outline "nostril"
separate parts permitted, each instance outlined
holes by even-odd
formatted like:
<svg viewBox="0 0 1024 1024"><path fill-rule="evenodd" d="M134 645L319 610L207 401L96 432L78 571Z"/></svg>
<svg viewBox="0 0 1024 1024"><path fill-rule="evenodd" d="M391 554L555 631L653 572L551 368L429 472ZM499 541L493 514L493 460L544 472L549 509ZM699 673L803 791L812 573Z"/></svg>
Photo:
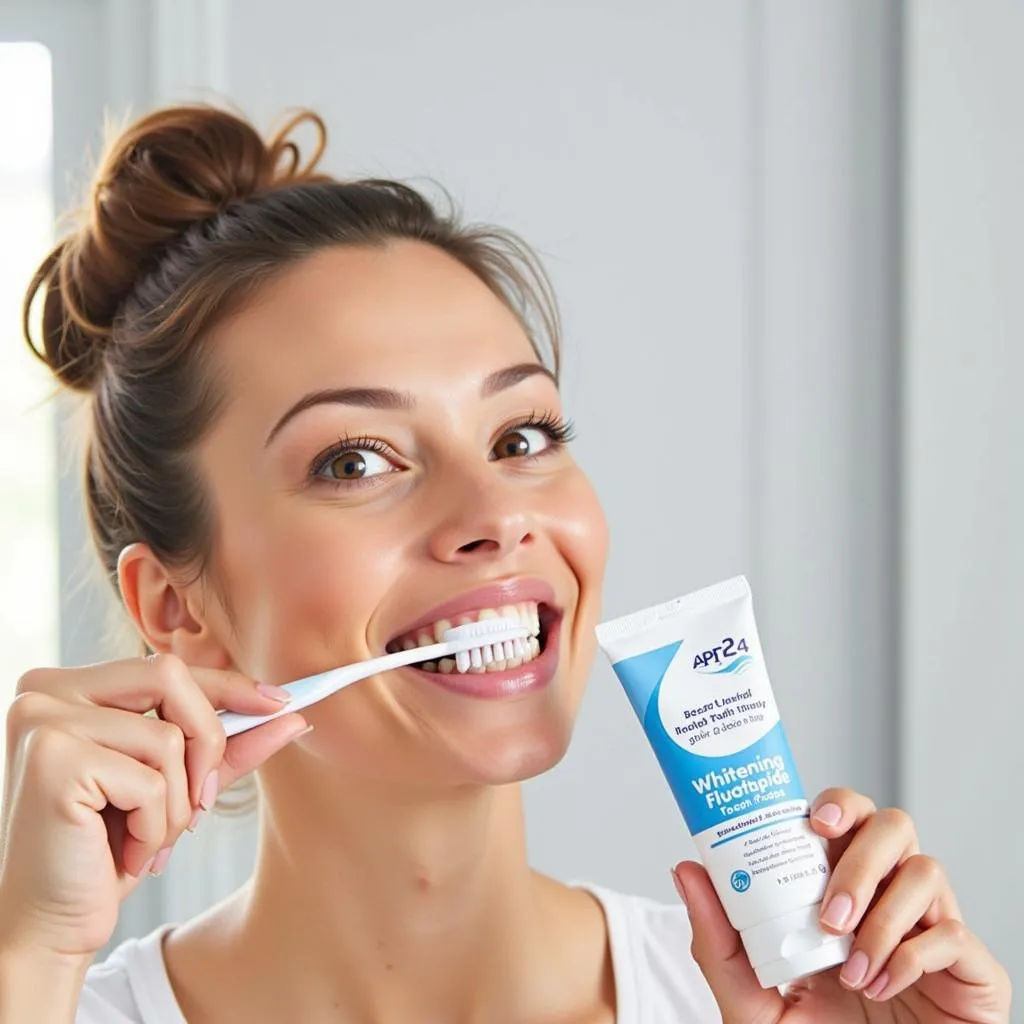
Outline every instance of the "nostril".
<svg viewBox="0 0 1024 1024"><path fill-rule="evenodd" d="M463 545L458 550L463 553L470 553L474 552L483 546L493 542L484 539L480 539Z"/></svg>

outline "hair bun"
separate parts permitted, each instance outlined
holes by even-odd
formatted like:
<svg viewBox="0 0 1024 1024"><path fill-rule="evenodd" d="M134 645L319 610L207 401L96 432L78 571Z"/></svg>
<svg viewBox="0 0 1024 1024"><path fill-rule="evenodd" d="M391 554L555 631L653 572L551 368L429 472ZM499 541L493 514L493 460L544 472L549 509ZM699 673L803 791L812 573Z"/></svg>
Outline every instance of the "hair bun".
<svg viewBox="0 0 1024 1024"><path fill-rule="evenodd" d="M23 306L23 329L29 345L67 387L86 392L93 387L102 368L104 352L120 308L143 276L155 269L161 254L194 225L212 218L231 203L285 185L330 178L314 171L325 147L326 129L319 116L305 109L293 115L268 143L246 119L203 103L163 108L143 117L126 128L105 148L76 231L55 246L32 277ZM300 168L300 151L289 135L304 121L313 124L318 139L312 157ZM29 326L29 311L36 294L44 289L41 347L34 345Z"/></svg>

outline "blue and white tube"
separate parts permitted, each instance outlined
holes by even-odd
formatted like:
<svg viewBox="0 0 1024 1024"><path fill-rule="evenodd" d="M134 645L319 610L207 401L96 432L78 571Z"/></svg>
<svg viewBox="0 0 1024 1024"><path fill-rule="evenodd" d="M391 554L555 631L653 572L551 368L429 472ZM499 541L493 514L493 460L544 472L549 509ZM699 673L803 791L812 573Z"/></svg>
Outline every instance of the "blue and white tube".
<svg viewBox="0 0 1024 1024"><path fill-rule="evenodd" d="M830 871L824 842L809 826L809 809L782 726L763 657L746 578L738 577L694 593L599 625L596 633L649 739L729 919L740 935L761 986L775 987L846 961L852 940L827 933L819 925L819 909Z"/></svg>

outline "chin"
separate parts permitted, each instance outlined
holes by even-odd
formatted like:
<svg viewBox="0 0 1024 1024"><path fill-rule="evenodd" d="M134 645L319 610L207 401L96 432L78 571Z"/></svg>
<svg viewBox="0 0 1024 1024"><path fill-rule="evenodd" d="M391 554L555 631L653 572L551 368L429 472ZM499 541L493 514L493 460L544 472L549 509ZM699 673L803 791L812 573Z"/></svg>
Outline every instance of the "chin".
<svg viewBox="0 0 1024 1024"><path fill-rule="evenodd" d="M496 786L512 784L536 777L555 767L563 758L568 750L572 733L571 722L546 722L533 726L519 726L513 729L497 730L484 737L478 736L457 750L458 762L453 773L459 776L463 783Z"/></svg>

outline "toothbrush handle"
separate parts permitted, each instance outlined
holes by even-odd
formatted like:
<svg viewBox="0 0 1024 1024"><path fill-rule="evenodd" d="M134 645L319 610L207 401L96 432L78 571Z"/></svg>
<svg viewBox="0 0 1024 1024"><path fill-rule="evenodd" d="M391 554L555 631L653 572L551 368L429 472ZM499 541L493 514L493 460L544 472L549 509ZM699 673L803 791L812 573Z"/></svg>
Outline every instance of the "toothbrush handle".
<svg viewBox="0 0 1024 1024"><path fill-rule="evenodd" d="M351 684L369 676L420 662L437 659L479 646L482 642L494 642L487 638L469 637L399 652L328 671L289 683L285 687L292 695L292 700L278 711L264 716L255 716L227 711L217 712L228 738L294 711L300 711ZM525 629L502 630L499 639L528 635Z"/></svg>
<svg viewBox="0 0 1024 1024"><path fill-rule="evenodd" d="M286 705L280 710L269 715L257 716L228 711L219 711L218 716L228 738L247 731L289 713L293 710L290 705Z"/></svg>

